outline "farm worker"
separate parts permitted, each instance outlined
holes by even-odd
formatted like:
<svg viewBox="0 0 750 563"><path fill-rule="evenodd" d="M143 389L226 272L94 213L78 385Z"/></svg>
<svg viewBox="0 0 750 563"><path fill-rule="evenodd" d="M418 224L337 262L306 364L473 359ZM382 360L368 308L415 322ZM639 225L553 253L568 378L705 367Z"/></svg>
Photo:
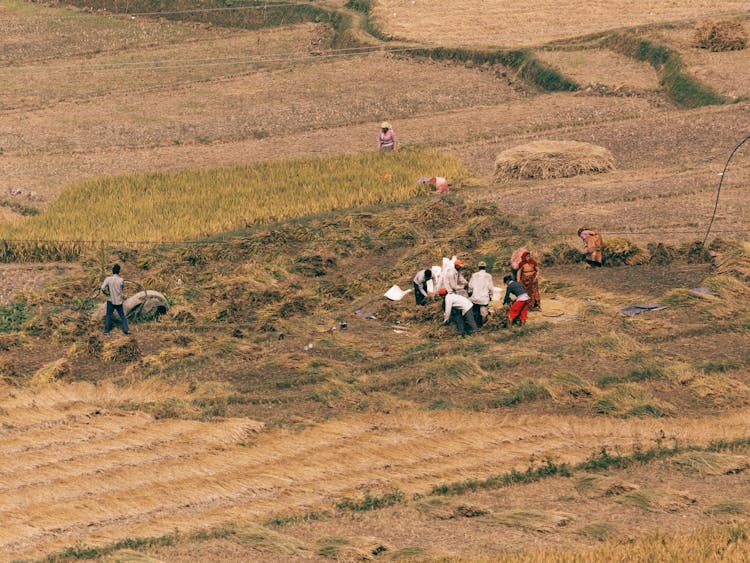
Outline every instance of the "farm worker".
<svg viewBox="0 0 750 563"><path fill-rule="evenodd" d="M449 183L447 179L443 177L425 177L417 180L418 184L422 183L426 183L430 186L431 190L436 192L441 195L449 192Z"/></svg>
<svg viewBox="0 0 750 563"><path fill-rule="evenodd" d="M529 309L535 308L541 310L540 301L540 295L538 279L540 270L537 262L531 257L530 252L526 251L522 256L516 278L525 288L529 296Z"/></svg>
<svg viewBox="0 0 750 563"><path fill-rule="evenodd" d="M111 320L113 312L117 311L121 321L123 333L127 335L129 332L127 321L123 306L123 297L124 281L120 274L120 264L115 264L112 269L112 275L105 278L100 289L107 297L104 333L109 334L111 327Z"/></svg>
<svg viewBox="0 0 750 563"><path fill-rule="evenodd" d="M395 134L390 123L386 121L381 123L379 137L378 146L380 153L391 152L397 150L397 143Z"/></svg>
<svg viewBox="0 0 750 563"><path fill-rule="evenodd" d="M427 289L427 282L432 279L432 272L430 268L425 270L419 270L413 279L414 293L416 301L416 305L420 306L426 304L426 298L428 294Z"/></svg>
<svg viewBox="0 0 750 563"><path fill-rule="evenodd" d="M444 296L444 317L443 324L448 325L452 319L455 320L458 334L462 336L476 332L478 328L474 319L473 308L472 302L464 296L453 293L448 293L446 288L439 289L439 295ZM468 331L464 326L468 324Z"/></svg>
<svg viewBox="0 0 750 563"><path fill-rule="evenodd" d="M476 323L481 327L486 321L489 314L489 304L492 298L494 285L492 277L486 270L486 262L480 261L478 265L478 271L473 273L469 280L468 289L470 299L474 304L473 310Z"/></svg>
<svg viewBox="0 0 750 563"><path fill-rule="evenodd" d="M584 244L585 249L586 261L590 266L597 267L602 266L603 257L602 254L602 236L595 230L584 227L578 228L578 234Z"/></svg>
<svg viewBox="0 0 750 563"><path fill-rule="evenodd" d="M523 326L527 319L530 297L523 286L520 282L513 280L512 275L506 275L503 280L507 287L503 302L504 305L511 303L511 295L516 296L508 312L509 328L518 320Z"/></svg>
<svg viewBox="0 0 750 563"><path fill-rule="evenodd" d="M464 268L464 264L461 260L457 259L453 262L453 266L448 266L444 271L441 279L442 283L441 287L446 289L449 294L456 293L468 298L468 293L465 288L467 284L467 282L460 271Z"/></svg>
<svg viewBox="0 0 750 563"><path fill-rule="evenodd" d="M449 184L447 179L443 177L434 177L434 183L436 192L441 195L449 192Z"/></svg>
<svg viewBox="0 0 750 563"><path fill-rule="evenodd" d="M517 279L517 273L520 267L522 257L525 253L529 252L526 248L522 247L513 252L511 256L510 261L511 274L514 280Z"/></svg>

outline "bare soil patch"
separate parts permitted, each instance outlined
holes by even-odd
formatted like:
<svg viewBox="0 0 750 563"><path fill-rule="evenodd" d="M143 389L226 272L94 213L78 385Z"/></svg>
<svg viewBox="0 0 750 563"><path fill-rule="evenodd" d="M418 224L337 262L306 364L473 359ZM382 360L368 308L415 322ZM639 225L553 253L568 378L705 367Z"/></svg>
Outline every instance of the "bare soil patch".
<svg viewBox="0 0 750 563"><path fill-rule="evenodd" d="M228 142L313 130L328 129L354 123L371 122L383 117L394 119L400 116L426 114L469 107L510 102L522 98L517 92L487 72L455 66L445 73L445 66L395 59L375 54L363 58L338 60L204 83L200 81L176 88L170 81L168 88L155 92L112 94L105 98L56 104L48 109L27 111L3 127L0 138L5 153L86 152L111 148L128 148ZM345 84L336 80L341 76L348 76Z"/></svg>
<svg viewBox="0 0 750 563"><path fill-rule="evenodd" d="M16 293L25 290L37 291L45 287L47 283L81 271L81 267L77 264L62 263L56 264L49 263L45 264L0 264L0 305L8 305Z"/></svg>
<svg viewBox="0 0 750 563"><path fill-rule="evenodd" d="M76 10L54 8L13 0L8 0L0 9L2 16L0 27L3 38L3 49L0 55L0 61L6 64L26 64L107 52L116 52L125 49L137 49L173 43L200 40L212 40L220 36L233 36L237 31L200 24L160 21L152 19L87 13Z"/></svg>
<svg viewBox="0 0 750 563"><path fill-rule="evenodd" d="M599 4L577 0L551 2L547 0L530 2L522 0L489 3L476 0L377 0L373 13L379 27L390 35L429 44L452 45L496 45L510 47L529 46L618 28L660 23L739 12L746 9L745 2L734 0L711 1L707 0L686 0L670 3L648 0L636 3L620 0Z"/></svg>
<svg viewBox="0 0 750 563"><path fill-rule="evenodd" d="M253 32L218 30L194 37L172 38L167 34L157 42L120 46L114 49L79 55L61 55L40 61L12 60L13 66L5 69L0 87L0 110L6 111L8 115L17 115L30 110L52 107L62 102L82 103L84 111L88 104L104 104L103 97L112 97L115 105L125 103L116 96L141 95L157 92L164 96L182 86L213 81L219 83L232 77L252 74L265 67L296 66L310 56L327 32L327 27L311 24L303 24L283 28Z"/></svg>

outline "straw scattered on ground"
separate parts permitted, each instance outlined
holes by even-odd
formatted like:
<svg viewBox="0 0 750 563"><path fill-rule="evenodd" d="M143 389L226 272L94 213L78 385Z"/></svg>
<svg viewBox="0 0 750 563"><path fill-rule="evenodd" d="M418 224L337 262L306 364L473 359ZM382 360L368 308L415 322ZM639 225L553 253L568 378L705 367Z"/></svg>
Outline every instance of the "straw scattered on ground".
<svg viewBox="0 0 750 563"><path fill-rule="evenodd" d="M715 52L742 50L746 48L748 40L748 34L742 23L738 21L728 20L709 20L700 24L696 30L695 35L695 46Z"/></svg>

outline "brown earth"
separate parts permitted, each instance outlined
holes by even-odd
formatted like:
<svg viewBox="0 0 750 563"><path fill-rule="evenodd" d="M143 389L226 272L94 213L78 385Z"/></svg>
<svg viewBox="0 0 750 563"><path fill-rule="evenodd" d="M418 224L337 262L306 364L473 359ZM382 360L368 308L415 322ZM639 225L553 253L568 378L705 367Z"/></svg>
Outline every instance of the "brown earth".
<svg viewBox="0 0 750 563"><path fill-rule="evenodd" d="M604 448L625 452L662 443L698 444L749 437L747 332L730 325L746 307L738 293L725 323L700 307L676 306L629 321L616 308L663 298L668 291L699 286L711 273L710 264L677 263L591 270L577 265L543 269L543 313L533 313L522 339L492 328L468 343L452 344L452 330L414 319L405 302L389 311L408 320L400 325L362 320L353 311L382 301L334 303L324 315L282 324L286 339L243 325L250 338L238 341L226 328L139 324L133 333L143 359L126 365L101 359L82 362L82 341L3 336L0 360L1 559L40 557L78 544L102 546L123 539L244 525L243 533L146 550L164 561L316 559L331 537L429 556L474 558L526 548L594 546L602 533L626 542L654 530L685 531L733 519L747 523L748 512L712 513L713 506L747 495L747 449L737 449L725 473L690 472L668 460L624 470L463 495L440 504L410 499L442 483L484 478L543 461L579 463ZM102 175L204 167L372 150L379 119L393 120L402 145L437 145L457 155L483 184L451 195L491 203L537 228L516 236L538 254L560 241L579 246L574 230L586 222L639 243L677 244L701 239L727 154L750 128L748 102L693 110L680 110L655 90L651 68L598 50L539 53L579 81L607 85L576 93L541 94L506 70L415 60L392 54L320 57L328 32L315 24L255 32L121 18L47 19L46 9L15 1L0 8L4 41L0 110L0 191L21 203L47 206L67 184ZM594 10L580 2L491 6L474 2L398 2L375 2L376 23L387 33L432 44L534 45L611 28L711 16L747 8L741 2L619 3ZM502 150L537 139L579 140L607 147L618 161L613 173L563 180L493 185L494 159ZM711 53L689 50L687 27L658 32L682 54L691 72L729 97L748 96L747 52ZM715 230L724 238L747 235L750 156L739 152L726 179ZM10 265L0 266L0 305L20 291L73 278L80 285L95 265ZM267 520L330 510L343 499L399 488L410 501L382 511L343 513L321 521L295 520L268 533ZM484 404L530 379L551 389L552 399L490 408ZM499 365L434 376L442 360L493 358ZM663 366L663 376L639 385L623 379L651 363ZM664 410L660 419L626 414L630 402ZM35 374L54 363L61 381L31 386ZM206 398L226 401L224 415L200 414ZM421 346L437 342L435 351L404 366L398 363ZM374 260L415 260L404 253L373 252ZM595 413L595 399L622 409L612 416ZM114 347L132 342L113 337L87 344ZM486 254L502 254L509 250L487 240ZM582 379L580 387L566 387L566 373ZM341 318L350 320L348 333L333 331ZM194 284L209 278L204 270L192 269ZM531 525L513 511L539 513ZM225 355L200 356L225 345ZM280 54L276 61L258 59L267 52ZM466 506L487 513L468 518ZM439 401L459 408L434 411ZM197 64L204 50L215 61Z"/></svg>

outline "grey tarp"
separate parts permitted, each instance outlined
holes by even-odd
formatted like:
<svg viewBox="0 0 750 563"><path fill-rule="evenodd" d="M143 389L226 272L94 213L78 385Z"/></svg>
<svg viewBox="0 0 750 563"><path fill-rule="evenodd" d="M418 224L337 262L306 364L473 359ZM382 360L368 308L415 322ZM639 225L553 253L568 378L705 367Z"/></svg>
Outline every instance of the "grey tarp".
<svg viewBox="0 0 750 563"><path fill-rule="evenodd" d="M126 315L128 319L132 319L136 318L146 320L152 319L167 312L169 306L166 297L159 292L151 290L147 290L135 294L124 301L123 306ZM106 305L103 303L98 306L96 317L103 320L106 312Z"/></svg>
<svg viewBox="0 0 750 563"><path fill-rule="evenodd" d="M622 312L630 316L634 316L648 311L655 311L664 309L667 307L659 304L637 304L634 305L618 309Z"/></svg>

